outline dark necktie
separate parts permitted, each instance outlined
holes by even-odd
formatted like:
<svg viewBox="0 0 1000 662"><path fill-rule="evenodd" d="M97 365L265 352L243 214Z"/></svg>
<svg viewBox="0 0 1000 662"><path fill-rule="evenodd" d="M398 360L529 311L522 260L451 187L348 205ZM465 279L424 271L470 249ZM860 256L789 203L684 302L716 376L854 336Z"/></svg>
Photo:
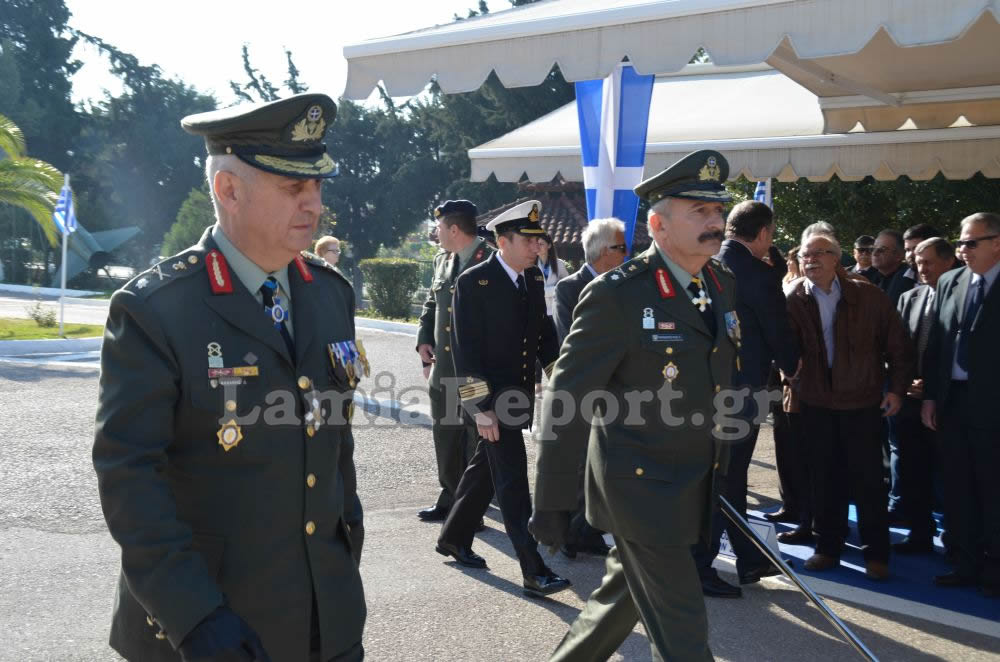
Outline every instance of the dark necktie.
<svg viewBox="0 0 1000 662"><path fill-rule="evenodd" d="M452 264L450 272L450 280L453 284L456 281L460 271L460 262L458 254L453 254L451 260L452 260Z"/></svg>
<svg viewBox="0 0 1000 662"><path fill-rule="evenodd" d="M286 324L289 314L286 303L277 296L278 284L274 277L269 276L260 289L265 311L284 341L291 357L295 358L294 344L290 333Z"/></svg>
<svg viewBox="0 0 1000 662"><path fill-rule="evenodd" d="M928 344L930 331L934 316L933 311L934 289L928 293L926 304L922 312L918 327L917 338L917 377L922 376L922 363L924 354Z"/></svg>
<svg viewBox="0 0 1000 662"><path fill-rule="evenodd" d="M516 281L516 285L519 293L522 299L525 300L527 299L527 294L526 285L523 274L518 274Z"/></svg>
<svg viewBox="0 0 1000 662"><path fill-rule="evenodd" d="M711 305L711 301L704 283L700 277L693 277L687 288L687 289L692 296L691 301L700 314L704 322L712 337L714 338L717 330L715 317Z"/></svg>
<svg viewBox="0 0 1000 662"><path fill-rule="evenodd" d="M972 330L982 304L984 296L984 288L985 278L980 277L977 284L974 288L963 318L959 338L956 360L959 366L963 371L968 372L968 358L969 343Z"/></svg>

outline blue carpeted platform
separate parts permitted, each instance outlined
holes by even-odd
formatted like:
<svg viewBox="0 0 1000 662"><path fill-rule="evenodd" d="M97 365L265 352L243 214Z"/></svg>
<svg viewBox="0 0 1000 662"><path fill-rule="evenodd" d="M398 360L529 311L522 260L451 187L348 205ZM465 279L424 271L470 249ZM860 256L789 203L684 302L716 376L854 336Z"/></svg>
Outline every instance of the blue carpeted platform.
<svg viewBox="0 0 1000 662"><path fill-rule="evenodd" d="M991 630L990 623L996 626L996 636L1000 636L1000 600L984 597L977 588L939 588L932 583L933 577L951 570L939 538L935 538L936 554L910 556L892 555L889 564L891 577L884 581L872 581L865 576L865 564L856 525L857 517L855 507L850 505L850 534L838 568L818 573L805 570L802 562L814 553L812 546L779 545L785 559L793 559L792 568L818 593L849 599L852 594L866 594L866 602L879 602L872 594L885 596L885 605L874 604L891 608L889 602L898 607L902 601L908 604L906 611L912 615L940 621L944 610L953 614L949 621L962 620L957 616L964 615L987 621L981 625ZM899 542L905 535L907 530L892 528L890 542ZM776 524L778 533L795 528L790 525ZM762 511L750 511L750 517L762 518Z"/></svg>

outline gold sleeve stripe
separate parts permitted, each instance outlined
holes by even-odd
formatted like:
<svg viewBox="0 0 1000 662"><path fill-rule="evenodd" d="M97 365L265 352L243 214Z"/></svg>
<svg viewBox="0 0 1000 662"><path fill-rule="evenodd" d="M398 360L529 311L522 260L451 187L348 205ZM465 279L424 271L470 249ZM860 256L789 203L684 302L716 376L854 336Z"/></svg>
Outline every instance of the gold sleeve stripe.
<svg viewBox="0 0 1000 662"><path fill-rule="evenodd" d="M472 383L461 386L458 388L460 399L464 401L466 400L475 399L489 395L490 391L488 384L483 381L474 382Z"/></svg>

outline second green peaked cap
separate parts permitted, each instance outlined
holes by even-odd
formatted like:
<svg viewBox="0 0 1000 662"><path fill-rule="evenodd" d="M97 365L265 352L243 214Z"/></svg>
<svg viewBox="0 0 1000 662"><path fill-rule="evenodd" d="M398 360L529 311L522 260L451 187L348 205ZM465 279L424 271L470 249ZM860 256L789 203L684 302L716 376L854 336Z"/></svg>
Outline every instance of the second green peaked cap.
<svg viewBox="0 0 1000 662"><path fill-rule="evenodd" d="M184 117L181 121L182 128L188 133L204 137L209 155L233 154L255 168L292 178L329 178L337 175L337 167L329 155L323 140L327 129L336 118L336 105L328 95L307 93L265 103L245 104Z"/></svg>

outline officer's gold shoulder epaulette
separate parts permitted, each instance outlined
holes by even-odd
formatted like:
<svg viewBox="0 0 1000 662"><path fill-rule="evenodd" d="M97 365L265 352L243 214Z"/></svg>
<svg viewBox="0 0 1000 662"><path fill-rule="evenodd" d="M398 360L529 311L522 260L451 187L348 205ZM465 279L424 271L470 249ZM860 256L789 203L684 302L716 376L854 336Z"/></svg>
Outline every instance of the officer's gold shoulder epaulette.
<svg viewBox="0 0 1000 662"><path fill-rule="evenodd" d="M647 256L641 256L626 262L620 266L605 273L599 278L603 281L617 284L622 283L648 270L649 265Z"/></svg>
<svg viewBox="0 0 1000 662"><path fill-rule="evenodd" d="M144 298L174 282L178 282L204 269L204 251L196 245L173 256L162 260L143 272L137 275L122 288Z"/></svg>
<svg viewBox="0 0 1000 662"><path fill-rule="evenodd" d="M308 251L301 251L301 255L304 261L309 264L320 268L329 273L333 274L346 284L353 289L352 283L335 267L322 258Z"/></svg>

